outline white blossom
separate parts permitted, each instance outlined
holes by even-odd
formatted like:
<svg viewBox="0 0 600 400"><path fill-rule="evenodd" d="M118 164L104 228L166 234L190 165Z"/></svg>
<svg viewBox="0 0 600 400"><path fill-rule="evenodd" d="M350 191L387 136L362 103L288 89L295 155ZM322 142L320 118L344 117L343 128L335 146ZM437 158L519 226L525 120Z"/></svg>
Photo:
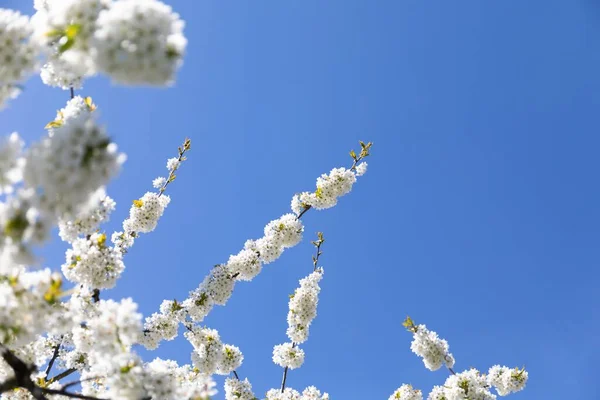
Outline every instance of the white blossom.
<svg viewBox="0 0 600 400"><path fill-rule="evenodd" d="M291 388L286 388L283 392L279 389L270 389L266 394L266 400L301 400L301 396L299 392Z"/></svg>
<svg viewBox="0 0 600 400"><path fill-rule="evenodd" d="M31 147L26 154L26 165L24 171L24 180L26 185L37 189L42 193L45 206L58 216L74 215L78 212L81 205L86 203L90 195L103 186L116 175L125 159L124 155L118 153L116 144L111 143L104 130L95 123L91 116L87 118L74 118L70 121L52 129L51 134Z"/></svg>
<svg viewBox="0 0 600 400"><path fill-rule="evenodd" d="M164 195L160 196L159 194L152 192L147 192L142 198L134 201L130 209L130 214L128 219L124 221L123 226L125 232L147 233L152 231L156 228L159 219L163 214L165 209L170 201L169 196Z"/></svg>
<svg viewBox="0 0 600 400"><path fill-rule="evenodd" d="M249 379L240 380L232 378L227 378L224 383L225 395L225 400L255 400L256 398L252 390L252 386L248 380Z"/></svg>
<svg viewBox="0 0 600 400"><path fill-rule="evenodd" d="M108 221L111 213L115 208L116 204L113 199L106 195L104 187L100 187L95 193L91 195L85 207L77 214L76 218L71 220L65 219L59 219L59 235L63 241L71 243L79 237L93 234L101 224Z"/></svg>
<svg viewBox="0 0 600 400"><path fill-rule="evenodd" d="M301 221L293 214L286 214L276 220L272 221L266 225L264 231L265 237L268 237L273 245L286 248L296 246L302 239L302 233L304 229Z"/></svg>
<svg viewBox="0 0 600 400"><path fill-rule="evenodd" d="M0 343L13 346L21 345L33 341L36 335L46 331L51 331L55 314L61 310L53 305L58 299L58 295L62 281L58 274L52 274L48 268L40 271L30 272L15 272L11 274L0 275Z"/></svg>
<svg viewBox="0 0 600 400"><path fill-rule="evenodd" d="M222 375L227 375L236 369L240 367L242 363L244 358L242 353L238 347L228 344L224 344L222 347L222 355L220 359L216 373Z"/></svg>
<svg viewBox="0 0 600 400"><path fill-rule="evenodd" d="M287 335L294 343L303 343L308 337L308 333L311 322L315 318L317 313L318 295L320 291L319 283L323 275L323 269L319 268L308 276L300 280L300 287L295 290L294 294L290 296L289 305L289 310L287 318L288 326Z"/></svg>
<svg viewBox="0 0 600 400"><path fill-rule="evenodd" d="M16 132L8 136L0 139L0 194L6 193L11 194L14 190L13 185L22 180L22 169L24 165L24 159L22 155L24 143Z"/></svg>
<svg viewBox="0 0 600 400"><path fill-rule="evenodd" d="M471 369L461 373L448 377L442 387L436 385L428 397L428 400L495 400L496 396L489 391L485 376L475 369Z"/></svg>
<svg viewBox="0 0 600 400"><path fill-rule="evenodd" d="M123 271L125 267L122 260L122 253L113 247L107 246L106 241L106 235L102 233L94 233L88 237L76 239L72 244L72 248L66 251L66 260L62 267L62 271L66 278L73 282L86 285L92 288L109 288L113 287Z"/></svg>
<svg viewBox="0 0 600 400"><path fill-rule="evenodd" d="M137 311L137 305L128 297L118 302L111 300L101 300L97 303L98 315L88 320L85 325L74 328L73 333L73 342L78 351L90 353L97 363L110 363L113 356L126 354L131 346L139 342L142 331L141 315Z"/></svg>
<svg viewBox="0 0 600 400"><path fill-rule="evenodd" d="M436 332L430 331L427 329L425 325L418 325L413 333L413 340L411 343L411 350L417 355L423 358L423 362L426 368L433 371L437 370L445 363L448 368L452 368L454 364L454 359L451 353L449 353L449 346L446 340L440 339Z"/></svg>
<svg viewBox="0 0 600 400"><path fill-rule="evenodd" d="M259 253L257 251L250 249L242 249L237 255L231 255L226 266L232 275L236 275L236 280L251 281L255 276L259 274L262 268L262 264L259 257Z"/></svg>
<svg viewBox="0 0 600 400"><path fill-rule="evenodd" d="M411 385L404 384L399 388L390 396L388 400L422 400L422 395L421 390L413 389Z"/></svg>
<svg viewBox="0 0 600 400"><path fill-rule="evenodd" d="M528 372L524 369L514 368L512 369L505 366L495 365L488 370L487 381L488 385L495 387L499 395L503 396L520 391L524 389L528 379Z"/></svg>
<svg viewBox="0 0 600 400"><path fill-rule="evenodd" d="M209 328L194 327L191 331L186 331L184 335L194 348L192 355L192 361L194 365L199 371L201 373L209 375L214 374L218 368L220 362L223 355L222 348L223 345L217 331Z"/></svg>
<svg viewBox="0 0 600 400"><path fill-rule="evenodd" d="M106 73L115 82L131 85L167 85L173 82L176 71L181 64L187 42L183 34L184 23L170 7L157 0L129 0L114 2L110 8L101 12L97 21L97 27L93 37L94 60L99 71Z"/></svg>
<svg viewBox="0 0 600 400"><path fill-rule="evenodd" d="M17 11L8 9L0 8L0 85L12 85L18 83L34 71L37 62L36 60L39 50L38 46L30 40L33 30L29 21L29 17L22 15Z"/></svg>
<svg viewBox="0 0 600 400"><path fill-rule="evenodd" d="M313 386L308 386L302 393L301 400L329 400L329 396L327 392L322 394L320 390Z"/></svg>
<svg viewBox="0 0 600 400"><path fill-rule="evenodd" d="M180 162L179 158L170 158L167 160L167 164L166 166L168 171L173 171L178 169L180 165L181 162Z"/></svg>
<svg viewBox="0 0 600 400"><path fill-rule="evenodd" d="M304 351L291 343L285 343L280 345L275 346L273 352L273 362L278 365L285 368L286 367L292 369L298 368L303 364L305 355Z"/></svg>
<svg viewBox="0 0 600 400"><path fill-rule="evenodd" d="M164 177L157 177L157 178L153 180L152 184L154 188L159 189L163 187L166 182L166 178Z"/></svg>
<svg viewBox="0 0 600 400"><path fill-rule="evenodd" d="M356 167L356 176L360 176L364 175L367 171L368 164L366 163L368 162L360 162Z"/></svg>

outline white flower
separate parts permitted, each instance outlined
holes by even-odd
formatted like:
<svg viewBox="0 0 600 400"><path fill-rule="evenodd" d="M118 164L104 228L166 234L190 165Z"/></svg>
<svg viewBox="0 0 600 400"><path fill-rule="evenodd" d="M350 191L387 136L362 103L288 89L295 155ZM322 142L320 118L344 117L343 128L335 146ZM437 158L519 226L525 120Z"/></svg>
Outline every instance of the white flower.
<svg viewBox="0 0 600 400"><path fill-rule="evenodd" d="M159 219L163 214L165 209L170 201L169 196L163 195L161 196L153 192L148 192L140 199L134 201L130 209L130 215L128 219L124 221L123 225L125 232L137 232L145 233L153 231L156 227Z"/></svg>
<svg viewBox="0 0 600 400"><path fill-rule="evenodd" d="M166 182L166 178L164 177L157 177L159 178L154 179L152 183L154 188L159 189L163 187Z"/></svg>
<svg viewBox="0 0 600 400"><path fill-rule="evenodd" d="M295 369L300 367L304 361L305 354L303 350L295 346L291 343L285 343L280 345L275 346L273 352L273 362L278 365L285 368Z"/></svg>
<svg viewBox="0 0 600 400"><path fill-rule="evenodd" d="M39 50L38 46L29 39L33 33L28 16L21 15L18 11L1 8L0 10L0 83L5 84L13 84L22 80L35 70L36 60Z"/></svg>
<svg viewBox="0 0 600 400"><path fill-rule="evenodd" d="M32 272L17 272L0 275L0 343L14 347L23 345L34 340L36 335L46 331L54 331L59 327L53 325L56 317L62 310L52 305L58 301L57 297L61 287L62 280L58 274L52 274L49 269ZM61 327L65 329L71 329L71 325Z"/></svg>
<svg viewBox="0 0 600 400"><path fill-rule="evenodd" d="M101 187L91 196L86 207L79 212L75 219L70 220L62 219L59 220L59 235L63 241L72 242L80 236L85 236L93 234L101 224L108 221L111 213L115 208L116 203L106 193L104 187Z"/></svg>
<svg viewBox="0 0 600 400"><path fill-rule="evenodd" d="M367 167L369 165L365 162L360 162L356 167L356 176L360 176L364 175L367 171Z"/></svg>
<svg viewBox="0 0 600 400"><path fill-rule="evenodd" d="M66 255L66 261L62 266L62 271L66 278L73 282L85 285L92 288L109 288L113 287L123 271L125 267L122 261L122 253L114 248L106 245L106 234L95 233L86 238L78 238L72 244L72 249L67 250Z"/></svg>
<svg viewBox="0 0 600 400"><path fill-rule="evenodd" d="M97 29L94 33L93 42L95 61L99 70L109 75L115 82L132 85L169 85L174 79L175 72L181 64L187 42L183 34L184 23L170 7L157 0L130 0L126 1L117 1L107 10L101 12L97 21Z"/></svg>
<svg viewBox="0 0 600 400"><path fill-rule="evenodd" d="M280 389L270 389L266 394L266 400L301 400L301 396L299 392L291 388L285 388L283 394Z"/></svg>
<svg viewBox="0 0 600 400"><path fill-rule="evenodd" d="M22 170L24 162L22 155L24 143L16 132L9 135L11 136L0 138L0 194L13 192L13 185L22 179Z"/></svg>
<svg viewBox="0 0 600 400"><path fill-rule="evenodd" d="M267 224L264 229L265 237L268 237L270 242L275 246L284 247L284 248L296 246L302 239L302 233L304 229L301 221L293 214L286 214L281 217Z"/></svg>
<svg viewBox="0 0 600 400"><path fill-rule="evenodd" d="M157 348L161 340L165 340L169 341L174 339L177 336L178 332L179 321L171 317L172 316L161 313L153 313L151 316L146 318L144 326L144 332L140 342L145 348L152 350Z"/></svg>
<svg viewBox="0 0 600 400"><path fill-rule="evenodd" d="M185 309L192 320L196 322L201 322L208 314L212 309L214 305L214 302L211 296L207 293L205 288L201 285L200 287L190 292L189 296L182 304Z"/></svg>
<svg viewBox="0 0 600 400"><path fill-rule="evenodd" d="M404 384L394 392L389 398L389 400L422 400L422 395L421 390L413 389L411 385Z"/></svg>
<svg viewBox="0 0 600 400"><path fill-rule="evenodd" d="M329 395L326 393L321 394L321 393L317 388L313 386L308 386L302 393L302 395L301 400L329 400Z"/></svg>
<svg viewBox="0 0 600 400"><path fill-rule="evenodd" d="M318 295L320 291L319 282L323 275L323 269L318 269L300 281L300 286L290 298L289 303L289 310L287 318L288 324L288 328L287 332L289 339L296 343L303 343L308 337L308 333L311 322L315 318L317 313Z"/></svg>
<svg viewBox="0 0 600 400"><path fill-rule="evenodd" d="M227 378L224 385L225 393L225 400L252 400L256 399L252 391L252 387L248 379L241 381L237 379L231 378Z"/></svg>
<svg viewBox="0 0 600 400"><path fill-rule="evenodd" d="M91 54L90 39L97 28L96 22L101 11L107 9L113 0L50 0L45 3L32 18L32 24L35 28L34 36L37 42L44 47L49 55L49 59L42 69L41 74L42 81L47 85L59 87L65 90L71 87L75 89L81 88L83 78L93 76L96 72L95 64Z"/></svg>
<svg viewBox="0 0 600 400"><path fill-rule="evenodd" d="M449 346L446 340L440 339L436 332L430 331L427 329L425 325L418 325L415 332L413 332L413 340L411 343L411 349L414 353L423 358L424 365L429 370L434 371L440 368L445 363L448 368L452 368L454 364L454 358L449 352Z"/></svg>
<svg viewBox="0 0 600 400"><path fill-rule="evenodd" d="M485 376L475 369L471 369L461 373L449 376L442 387L436 385L428 397L428 400L495 400L496 396L489 391Z"/></svg>
<svg viewBox="0 0 600 400"><path fill-rule="evenodd" d="M95 358L104 362L110 362L111 357L128 351L131 346L139 341L142 331L141 315L137 311L137 305L128 297L120 302L109 300L100 300L97 304L98 315L87 321L85 327L76 327L73 331L73 342L78 350L85 353L90 353Z"/></svg>
<svg viewBox="0 0 600 400"><path fill-rule="evenodd" d="M227 344L222 345L222 356L219 363L216 373L222 375L227 375L236 369L240 367L242 363L244 358L242 353L238 347Z"/></svg>
<svg viewBox="0 0 600 400"><path fill-rule="evenodd" d="M259 258L259 255L257 251L250 249L243 249L236 255L231 255L227 263L227 267L231 274L236 276L235 279L238 280L250 281L262 270L262 264Z"/></svg>
<svg viewBox="0 0 600 400"><path fill-rule="evenodd" d="M194 348L194 352L192 354L192 361L194 365L199 371L201 373L209 375L214 374L218 368L220 362L223 355L222 348L223 345L217 331L212 329L206 328L195 327L190 331L185 332L185 336Z"/></svg>
<svg viewBox="0 0 600 400"><path fill-rule="evenodd" d="M515 368L511 369L505 366L495 365L488 370L487 381L488 385L495 387L499 395L503 396L523 390L528 380L528 372L523 369Z"/></svg>
<svg viewBox="0 0 600 400"><path fill-rule="evenodd" d="M179 168L181 162L180 161L178 158L171 158L167 160L167 170L172 171L173 171Z"/></svg>
<svg viewBox="0 0 600 400"><path fill-rule="evenodd" d="M86 118L75 118L51 130L51 134L40 142L32 146L26 154L26 165L24 171L24 181L27 186L38 189L42 192L45 206L57 216L76 215L81 205L86 203L90 195L103 186L116 175L125 159L125 155L117 153L117 146L111 142L103 129L98 126L90 116Z"/></svg>
<svg viewBox="0 0 600 400"><path fill-rule="evenodd" d="M202 285L211 298L214 303L220 305L225 305L229 298L230 298L234 288L235 283L235 279L232 278L227 268L227 265L216 265L205 279Z"/></svg>
<svg viewBox="0 0 600 400"><path fill-rule="evenodd" d="M49 58L49 60L41 67L40 76L43 83L52 87L58 87L64 90L72 88L76 90L81 89L84 77L89 68L86 64L79 64L74 60L72 60L72 56L63 55L62 57L54 56Z"/></svg>

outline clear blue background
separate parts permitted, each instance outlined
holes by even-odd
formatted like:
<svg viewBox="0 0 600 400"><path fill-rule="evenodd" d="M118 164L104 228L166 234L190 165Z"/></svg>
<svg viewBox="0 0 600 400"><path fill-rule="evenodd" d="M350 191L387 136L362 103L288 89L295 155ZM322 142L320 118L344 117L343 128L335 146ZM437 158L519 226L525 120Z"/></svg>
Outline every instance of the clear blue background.
<svg viewBox="0 0 600 400"><path fill-rule="evenodd" d="M129 156L125 169L108 190L119 206L107 230L118 228L132 201L151 188L151 179L165 173L165 163L186 135L193 139L192 153L169 192L173 200L156 231L139 239L126 259L127 269L117 287L103 297L133 296L146 316L157 309L163 298L182 298L201 281L212 265L225 261L249 238L260 238L264 224L289 210L290 197L296 192L313 189L316 176L351 161L347 153L360 140L375 142L368 173L334 209L306 214L306 241L269 266L251 283L240 283L226 308L216 308L205 322L220 331L223 341L240 346L246 358L238 374L251 380L258 396L280 384L282 370L271 362L272 347L285 341L287 296L310 270L312 249L308 242L319 229L326 233L323 262L326 271L318 313L306 345L306 364L290 373L288 383L299 390L312 384L340 399L385 399L404 382L427 391L447 377L448 371L429 372L409 349L411 337L400 325L407 313L448 339L460 370L473 366L483 370L497 363L528 368L531 382L515 399L593 399L599 396L600 319L599 282L600 191L598 187L600 102L600 0L527 0L252 1L238 2L173 0L169 1L187 22L188 54L174 89L113 87L104 77L88 81L81 94L93 96L111 135ZM29 142L43 134L43 127L67 101L68 93L42 86L36 76L27 83L25 93L0 115L3 133L18 130ZM181 337L160 347L155 355L189 363L190 345ZM60 266L66 246L55 238L46 257L47 265ZM29 1L14 0L0 3L32 13Z"/></svg>

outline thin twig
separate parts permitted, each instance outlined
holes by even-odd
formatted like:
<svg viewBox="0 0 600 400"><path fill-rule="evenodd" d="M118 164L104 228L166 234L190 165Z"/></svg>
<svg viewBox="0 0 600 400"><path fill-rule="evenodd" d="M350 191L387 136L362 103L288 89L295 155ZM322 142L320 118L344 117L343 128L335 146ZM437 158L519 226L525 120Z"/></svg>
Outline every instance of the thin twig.
<svg viewBox="0 0 600 400"><path fill-rule="evenodd" d="M70 96L72 100L75 96L74 92L74 88L72 87L70 87Z"/></svg>
<svg viewBox="0 0 600 400"><path fill-rule="evenodd" d="M67 397L88 400L103 400L103 399L91 396L75 393L66 392L66 391L59 389L41 388L41 391L47 394L59 395Z"/></svg>
<svg viewBox="0 0 600 400"><path fill-rule="evenodd" d="M54 352L51 358L45 371L45 380L49 375L50 373L54 363L57 358L59 354L59 351L62 344L62 336L61 336L59 341L54 348Z"/></svg>

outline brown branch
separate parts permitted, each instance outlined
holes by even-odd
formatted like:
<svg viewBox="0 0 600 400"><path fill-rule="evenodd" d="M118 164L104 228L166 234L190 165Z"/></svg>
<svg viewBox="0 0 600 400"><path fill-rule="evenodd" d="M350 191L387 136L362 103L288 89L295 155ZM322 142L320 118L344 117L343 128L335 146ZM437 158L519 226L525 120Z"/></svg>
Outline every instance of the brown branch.
<svg viewBox="0 0 600 400"><path fill-rule="evenodd" d="M54 352L51 358L45 371L45 375L44 380L45 378L46 380L50 373L54 363L58 357L60 348L62 344L62 335L59 342L59 344L58 342L54 348Z"/></svg>
<svg viewBox="0 0 600 400"><path fill-rule="evenodd" d="M67 397L88 400L104 400L102 399L97 397L84 395L83 394L73 393L68 392L62 389L61 389L40 388L42 392L47 393L45 394L59 395ZM107 400L109 399L104 399Z"/></svg>
<svg viewBox="0 0 600 400"><path fill-rule="evenodd" d="M52 383L60 380L72 374L77 371L75 368L70 368L60 373L49 380L48 379L48 383Z"/></svg>

